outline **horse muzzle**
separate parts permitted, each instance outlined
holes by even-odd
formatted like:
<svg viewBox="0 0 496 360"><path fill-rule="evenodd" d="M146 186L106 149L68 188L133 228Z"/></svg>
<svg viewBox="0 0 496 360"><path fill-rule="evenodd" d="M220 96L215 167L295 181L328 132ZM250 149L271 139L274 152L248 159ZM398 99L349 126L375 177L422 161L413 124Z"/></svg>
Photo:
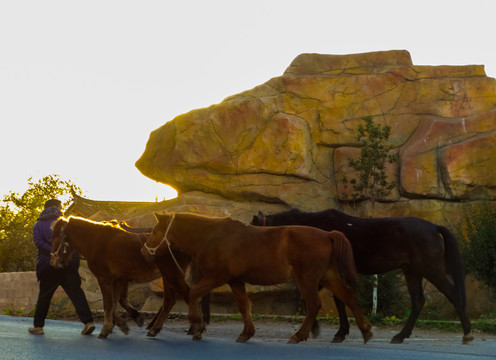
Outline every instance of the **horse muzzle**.
<svg viewBox="0 0 496 360"><path fill-rule="evenodd" d="M50 259L50 264L53 268L57 269L61 269L63 266L62 262L61 262L59 257L57 256L52 255Z"/></svg>
<svg viewBox="0 0 496 360"><path fill-rule="evenodd" d="M147 248L143 246L140 251L146 262L152 262L155 258L155 254L151 254Z"/></svg>

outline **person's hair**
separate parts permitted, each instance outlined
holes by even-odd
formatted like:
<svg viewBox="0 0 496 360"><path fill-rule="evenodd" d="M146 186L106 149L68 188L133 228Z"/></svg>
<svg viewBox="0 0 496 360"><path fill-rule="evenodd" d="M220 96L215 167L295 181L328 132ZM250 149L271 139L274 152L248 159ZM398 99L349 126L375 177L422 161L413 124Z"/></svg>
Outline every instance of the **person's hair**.
<svg viewBox="0 0 496 360"><path fill-rule="evenodd" d="M44 209L51 207L61 207L62 203L60 200L56 199L49 199L51 200L47 200L44 205Z"/></svg>

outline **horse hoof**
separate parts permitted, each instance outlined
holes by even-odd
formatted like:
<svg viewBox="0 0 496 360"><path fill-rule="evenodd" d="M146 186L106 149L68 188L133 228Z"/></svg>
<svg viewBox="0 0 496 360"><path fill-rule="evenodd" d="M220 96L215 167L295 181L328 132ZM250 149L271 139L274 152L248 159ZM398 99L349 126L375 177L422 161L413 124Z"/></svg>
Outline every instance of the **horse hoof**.
<svg viewBox="0 0 496 360"><path fill-rule="evenodd" d="M311 330L312 336L313 338L317 338L320 334L320 326L318 322L316 320L313 325Z"/></svg>
<svg viewBox="0 0 496 360"><path fill-rule="evenodd" d="M200 335L193 335L192 339L196 341L198 341L202 339L202 336Z"/></svg>
<svg viewBox="0 0 496 360"><path fill-rule="evenodd" d="M158 332L153 331L149 331L147 334L148 337L156 337L158 333Z"/></svg>
<svg viewBox="0 0 496 360"><path fill-rule="evenodd" d="M248 341L249 339L249 337L243 336L239 336L236 341L236 342L240 343L244 343Z"/></svg>
<svg viewBox="0 0 496 360"><path fill-rule="evenodd" d="M301 342L297 337L293 335L293 337L292 335L288 341L288 344L297 344Z"/></svg>
<svg viewBox="0 0 496 360"><path fill-rule="evenodd" d="M470 333L465 335L464 335L462 340L462 344L464 344L464 345L468 344L474 340L474 338L472 334Z"/></svg>
<svg viewBox="0 0 496 360"><path fill-rule="evenodd" d="M373 333L370 331L367 332L363 334L364 344L365 344L373 337Z"/></svg>
<svg viewBox="0 0 496 360"><path fill-rule="evenodd" d="M390 343L393 344L402 344L404 342L404 338L402 337L397 336L393 337Z"/></svg>
<svg viewBox="0 0 496 360"><path fill-rule="evenodd" d="M136 324L137 324L137 326L141 328L144 324L144 320L142 316L140 316L134 319Z"/></svg>
<svg viewBox="0 0 496 360"><path fill-rule="evenodd" d="M106 334L100 333L98 337L98 338L103 339L107 338L108 334Z"/></svg>
<svg viewBox="0 0 496 360"><path fill-rule="evenodd" d="M345 337L337 335L335 335L331 342L332 343L340 343L344 342L345 338Z"/></svg>

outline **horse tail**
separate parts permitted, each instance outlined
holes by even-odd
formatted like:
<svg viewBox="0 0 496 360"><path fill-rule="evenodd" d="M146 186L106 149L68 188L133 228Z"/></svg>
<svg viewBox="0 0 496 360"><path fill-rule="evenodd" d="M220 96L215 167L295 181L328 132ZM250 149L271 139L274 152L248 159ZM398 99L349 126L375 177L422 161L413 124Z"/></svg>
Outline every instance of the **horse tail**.
<svg viewBox="0 0 496 360"><path fill-rule="evenodd" d="M355 288L357 284L358 277L358 273L354 259L353 254L352 247L348 239L343 233L339 231L334 230L328 233L331 240L333 246L332 250L331 261L337 265L341 277L343 277L351 288Z"/></svg>
<svg viewBox="0 0 496 360"><path fill-rule="evenodd" d="M437 225L437 231L443 236L445 247L445 260L448 273L451 274L453 280L455 291L455 306L465 309L466 303L465 274L463 258L462 257L457 240L449 229L443 226Z"/></svg>

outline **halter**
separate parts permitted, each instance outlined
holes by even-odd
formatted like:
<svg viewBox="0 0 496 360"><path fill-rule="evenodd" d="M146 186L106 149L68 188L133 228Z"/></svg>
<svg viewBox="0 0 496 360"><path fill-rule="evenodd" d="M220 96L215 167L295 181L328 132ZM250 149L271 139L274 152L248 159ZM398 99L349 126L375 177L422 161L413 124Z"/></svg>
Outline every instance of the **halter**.
<svg viewBox="0 0 496 360"><path fill-rule="evenodd" d="M172 224L175 218L175 213L172 213L171 218L171 220L167 228L163 238L157 246L153 248L150 248L145 242L144 246L148 251L151 256L155 256L156 252L160 246L161 246L164 241L167 243L169 252L175 263L177 267L185 277L185 273L179 264L171 248L171 244L167 237L168 234Z"/></svg>
<svg viewBox="0 0 496 360"><path fill-rule="evenodd" d="M51 252L50 255L54 257L54 258L58 260L59 258L59 254L62 247L63 247L63 254L65 254L67 253L67 249L69 245L65 240L66 236L64 230L65 230L65 226L64 226L61 231L60 234L60 241L59 246L55 252Z"/></svg>
<svg viewBox="0 0 496 360"><path fill-rule="evenodd" d="M152 248L150 247L145 243L144 246L148 251L151 256L155 256L158 249L163 243L164 241L167 242L170 252L171 250L171 245L167 237L168 234L175 217L175 216L174 212L171 216L171 220L162 239L158 245Z"/></svg>
<svg viewBox="0 0 496 360"><path fill-rule="evenodd" d="M262 220L262 224L260 226L264 227L266 226L267 218L260 210L258 216L259 221Z"/></svg>

